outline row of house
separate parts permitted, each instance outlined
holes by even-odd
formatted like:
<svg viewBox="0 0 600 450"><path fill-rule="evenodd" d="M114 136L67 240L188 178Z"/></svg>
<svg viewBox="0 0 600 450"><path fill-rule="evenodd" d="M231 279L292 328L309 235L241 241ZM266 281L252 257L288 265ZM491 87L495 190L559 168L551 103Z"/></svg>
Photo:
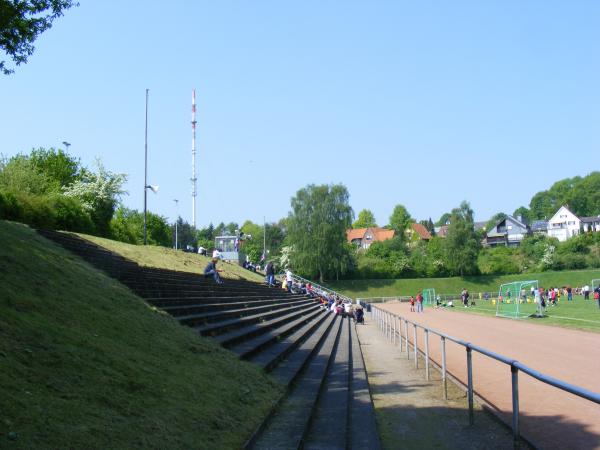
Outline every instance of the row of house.
<svg viewBox="0 0 600 450"><path fill-rule="evenodd" d="M529 225L520 217L508 216L496 223L491 229L486 231L482 244L489 247L494 247L499 245L512 247L518 246L524 238L536 233L542 233L555 238L562 242L581 233L594 232L600 232L600 216L588 217L579 217L570 211L567 206L562 206L549 221L538 220ZM363 228L347 230L347 241L363 249L368 249L373 242L379 242L394 238L394 230L376 227ZM409 242L431 239L431 234L423 225L413 222L406 232ZM435 228L436 235L443 238L447 235L448 224ZM475 222L475 230L485 228L486 222Z"/></svg>
<svg viewBox="0 0 600 450"><path fill-rule="evenodd" d="M347 231L347 242L353 244L362 249L368 249L373 242L380 242L391 239L395 236L395 230L377 227L369 227L367 228L351 229ZM432 238L431 234L422 224L412 223L410 227L406 232L409 243L420 240L428 240Z"/></svg>
<svg viewBox="0 0 600 450"><path fill-rule="evenodd" d="M486 232L486 237L483 244L491 247L499 245L514 246L518 246L523 239L529 235L538 233L542 234L546 234L550 237L554 237L563 242L574 236L584 233L600 231L600 216L586 217L579 217L569 210L567 206L562 206L548 221L542 220L535 221L530 225L524 222L521 217L517 218L509 216L501 220L492 228Z"/></svg>

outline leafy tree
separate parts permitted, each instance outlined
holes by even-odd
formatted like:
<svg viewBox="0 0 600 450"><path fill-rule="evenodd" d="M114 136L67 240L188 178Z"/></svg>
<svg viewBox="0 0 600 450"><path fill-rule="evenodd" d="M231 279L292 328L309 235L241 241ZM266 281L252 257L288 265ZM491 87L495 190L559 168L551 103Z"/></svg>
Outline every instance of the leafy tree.
<svg viewBox="0 0 600 450"><path fill-rule="evenodd" d="M353 217L353 211L349 204L349 193L344 185L315 185L311 184L297 192L291 201L292 212L288 215L288 237L291 248L291 262L295 271L313 277L317 275L322 283L326 277L343 275L351 265L351 251L346 242L346 231L351 225Z"/></svg>
<svg viewBox="0 0 600 450"><path fill-rule="evenodd" d="M431 218L427 219L429 220L422 220L418 222L425 227L430 233L430 234L435 235L435 227L433 222Z"/></svg>
<svg viewBox="0 0 600 450"><path fill-rule="evenodd" d="M530 223L532 222L529 209L523 206L518 207L513 213L513 217L519 219L519 215L525 222L526 223Z"/></svg>
<svg viewBox="0 0 600 450"><path fill-rule="evenodd" d="M357 220L352 224L352 228L355 229L373 227L377 227L377 222L376 224L375 218L372 212L368 209L364 209L359 212Z"/></svg>
<svg viewBox="0 0 600 450"><path fill-rule="evenodd" d="M0 189L10 192L17 193L23 193L35 195L41 195L50 191L51 181L47 175L39 171L28 157L23 155L17 155L8 160L4 158L0 162Z"/></svg>
<svg viewBox="0 0 600 450"><path fill-rule="evenodd" d="M576 177L563 179L556 182L547 190L536 193L531 200L530 205L530 219L534 220L546 218L549 219L563 205L568 205L574 214L581 216L590 216L600 214L600 172L593 172L585 177Z"/></svg>
<svg viewBox="0 0 600 450"><path fill-rule="evenodd" d="M593 172L582 179L575 185L567 202L574 213L580 216L592 216L600 214L600 172Z"/></svg>
<svg viewBox="0 0 600 450"><path fill-rule="evenodd" d="M17 65L27 62L27 58L33 54L34 50L33 43L39 35L51 27L54 20L63 15L66 10L80 4L71 0L0 0L0 47L13 61ZM3 59L0 63L0 71L7 75L15 71L7 66Z"/></svg>
<svg viewBox="0 0 600 450"><path fill-rule="evenodd" d="M56 192L61 188L69 186L81 177L86 172L82 167L79 159L69 155L61 149L49 148L51 149L40 148L32 150L29 157L34 167L39 171L43 173L56 185Z"/></svg>
<svg viewBox="0 0 600 450"><path fill-rule="evenodd" d="M198 238L198 234L194 227L189 223L185 221L179 216L177 219L177 241L179 249L184 249L188 246L195 247L197 246ZM175 243L175 226L174 224L170 226L173 243Z"/></svg>
<svg viewBox="0 0 600 450"><path fill-rule="evenodd" d="M33 194L41 194L53 192L60 193L63 188L68 186L81 177L84 172L79 160L60 150L39 148L31 151L29 155L18 154L8 160L5 158L0 161L0 187L15 192L25 192Z"/></svg>
<svg viewBox="0 0 600 450"><path fill-rule="evenodd" d="M404 238L404 234L406 230L414 220L411 217L406 208L403 205L399 204L395 206L395 207L389 220L389 227L395 230L397 236L402 239Z"/></svg>
<svg viewBox="0 0 600 450"><path fill-rule="evenodd" d="M143 224L144 220L143 213L138 211L121 206L116 212L114 217L110 223L110 233L111 237L117 240L133 244L143 245ZM168 247L172 247L172 237L169 225L166 218L148 211L147 214L147 244Z"/></svg>
<svg viewBox="0 0 600 450"><path fill-rule="evenodd" d="M453 274L462 276L467 275L476 274L478 270L477 265L477 258L480 245L474 230L473 213L468 202L463 201L459 207L452 210L448 232L445 239L445 244L448 267Z"/></svg>
<svg viewBox="0 0 600 450"><path fill-rule="evenodd" d="M514 274L521 273L523 269L522 264L522 258L520 258L518 250L503 246L499 246L479 253L478 258L478 265L479 269L482 274Z"/></svg>
<svg viewBox="0 0 600 450"><path fill-rule="evenodd" d="M97 232L102 236L106 236L110 235L110 223L119 200L127 192L123 190L123 185L127 179L127 175L114 173L106 170L100 160L96 160L97 172L86 171L81 178L76 181L71 185L64 189L64 194L69 197L73 197L79 199L82 203L90 212L92 219L95 223Z"/></svg>
<svg viewBox="0 0 600 450"><path fill-rule="evenodd" d="M440 218L435 224L437 226L443 226L447 224L451 217L451 213L444 213Z"/></svg>
<svg viewBox="0 0 600 450"><path fill-rule="evenodd" d="M197 247L203 247L207 249L212 249L214 245L215 229L211 222L208 227L200 229L197 233Z"/></svg>

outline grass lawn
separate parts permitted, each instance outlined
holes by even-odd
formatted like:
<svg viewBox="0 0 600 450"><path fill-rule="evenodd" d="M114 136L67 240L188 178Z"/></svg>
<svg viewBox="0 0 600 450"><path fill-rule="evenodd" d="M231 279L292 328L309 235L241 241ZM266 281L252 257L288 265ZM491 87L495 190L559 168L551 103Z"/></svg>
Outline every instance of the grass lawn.
<svg viewBox="0 0 600 450"><path fill-rule="evenodd" d="M561 298L555 307L551 306L547 306L544 318L536 318L522 319L531 321L532 323L565 327L600 332L600 309L597 302L592 299L585 301L582 296L575 295L573 301L569 302L565 298ZM496 305L492 304L491 300L486 301L475 298L476 306L467 308L459 306L454 308L449 308L449 310L459 313L470 313L495 316L496 312ZM536 310L533 304L525 305L525 310L532 313ZM510 311L515 305L503 305L505 311Z"/></svg>
<svg viewBox="0 0 600 450"><path fill-rule="evenodd" d="M464 287L472 293L487 292L498 292L500 284L522 280L539 280L539 286L545 287L570 285L574 287L590 284L592 279L596 278L600 279L600 269L590 270L548 272L511 275L498 275L438 278L393 279L387 280L345 280L327 283L327 286L353 298L362 297L362 298L407 295L414 295L420 290L427 288L434 288L439 294L459 294Z"/></svg>
<svg viewBox="0 0 600 450"><path fill-rule="evenodd" d="M244 362L209 339L204 339L169 316L151 307L120 284L22 224L0 221L0 400L0 448L59 448L118 449L191 448L224 449L239 448L255 429L282 392L282 387L254 365Z"/></svg>
<svg viewBox="0 0 600 450"><path fill-rule="evenodd" d="M496 311L496 306L479 299L479 293L488 292L497 295L500 284L521 280L539 280L539 285L544 287L569 285L574 286L590 285L592 278L600 278L600 269L592 270L549 272L504 276L455 277L450 278L379 280L350 280L328 283L329 287L353 298L390 297L409 295L415 295L419 290L427 288L434 288L437 294L459 294L463 288L468 289L477 304L476 308L453 308L453 312L495 315ZM600 332L600 309L594 300L584 301L583 297L574 295L574 302L567 302L566 298L562 299L556 307L548 306L547 311L547 317L538 319L527 319L543 324L554 325Z"/></svg>

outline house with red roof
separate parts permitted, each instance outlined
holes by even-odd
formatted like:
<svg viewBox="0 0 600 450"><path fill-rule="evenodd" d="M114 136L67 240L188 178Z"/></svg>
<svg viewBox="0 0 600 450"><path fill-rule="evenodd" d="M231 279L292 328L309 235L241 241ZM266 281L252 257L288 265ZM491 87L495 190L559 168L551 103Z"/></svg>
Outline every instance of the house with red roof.
<svg viewBox="0 0 600 450"><path fill-rule="evenodd" d="M369 227L367 228L351 229L347 231L347 242L353 244L362 249L368 249L373 242L382 242L393 238L395 234L394 230L377 227Z"/></svg>
<svg viewBox="0 0 600 450"><path fill-rule="evenodd" d="M431 233L426 229L426 227L419 223L411 223L410 227L405 231L410 241L418 241L420 240L429 241L432 237Z"/></svg>

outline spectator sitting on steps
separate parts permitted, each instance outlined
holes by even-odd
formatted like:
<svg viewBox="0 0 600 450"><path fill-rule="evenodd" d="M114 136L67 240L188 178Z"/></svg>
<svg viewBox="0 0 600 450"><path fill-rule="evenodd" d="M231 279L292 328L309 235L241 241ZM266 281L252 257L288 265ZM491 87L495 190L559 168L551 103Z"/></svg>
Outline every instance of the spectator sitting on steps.
<svg viewBox="0 0 600 450"><path fill-rule="evenodd" d="M213 257L211 261L212 262L209 262L204 271L204 276L208 278L208 277L212 277L217 284L223 284L223 282L220 277L219 272L222 272L222 270L217 268L218 258L214 257Z"/></svg>

